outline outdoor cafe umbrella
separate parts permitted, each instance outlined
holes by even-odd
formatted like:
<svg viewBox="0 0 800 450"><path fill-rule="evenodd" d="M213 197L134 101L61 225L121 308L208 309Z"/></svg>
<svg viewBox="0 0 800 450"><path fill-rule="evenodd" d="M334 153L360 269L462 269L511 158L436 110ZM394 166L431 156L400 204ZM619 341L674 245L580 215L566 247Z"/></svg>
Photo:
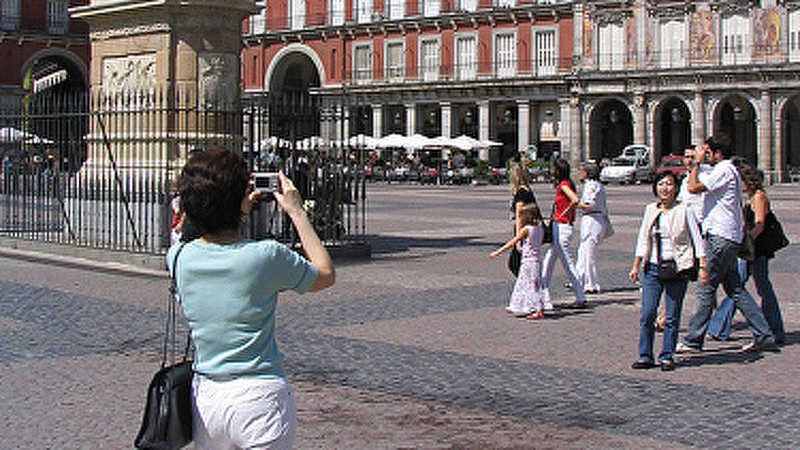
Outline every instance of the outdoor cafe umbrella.
<svg viewBox="0 0 800 450"><path fill-rule="evenodd" d="M0 129L0 143L14 143L24 141L28 139L36 137L35 135L12 127L4 127Z"/></svg>

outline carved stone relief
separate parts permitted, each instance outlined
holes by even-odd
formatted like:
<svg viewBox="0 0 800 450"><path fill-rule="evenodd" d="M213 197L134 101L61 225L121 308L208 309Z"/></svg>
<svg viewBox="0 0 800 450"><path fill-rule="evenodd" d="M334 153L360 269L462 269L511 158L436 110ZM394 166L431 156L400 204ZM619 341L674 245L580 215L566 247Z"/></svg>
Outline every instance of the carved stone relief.
<svg viewBox="0 0 800 450"><path fill-rule="evenodd" d="M218 53L200 53L198 57L198 86L200 95L201 105L207 108L225 106L233 106L237 97L237 92L239 88L238 71L238 55Z"/></svg>
<svg viewBox="0 0 800 450"><path fill-rule="evenodd" d="M153 53L138 55L132 55L121 57L113 57L105 58L103 62L103 74L102 83L104 91L107 95L111 95L123 93L142 92L151 92L155 87L157 82L156 73L156 54Z"/></svg>

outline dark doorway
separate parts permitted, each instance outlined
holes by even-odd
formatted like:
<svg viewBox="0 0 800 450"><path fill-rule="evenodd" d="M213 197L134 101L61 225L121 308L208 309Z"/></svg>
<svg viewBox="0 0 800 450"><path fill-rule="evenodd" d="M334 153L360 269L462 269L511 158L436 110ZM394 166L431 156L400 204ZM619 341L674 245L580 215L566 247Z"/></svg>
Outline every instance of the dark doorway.
<svg viewBox="0 0 800 450"><path fill-rule="evenodd" d="M655 151L658 158L664 155L671 154L682 154L686 147L690 146L690 111L684 102L677 98L673 98L663 104L658 115L660 124L659 131L658 145Z"/></svg>
<svg viewBox="0 0 800 450"><path fill-rule="evenodd" d="M751 104L746 100L737 96L729 98L720 105L716 119L716 130L729 135L733 142L733 154L744 158L751 163L758 166L758 162L756 152L756 134L755 111Z"/></svg>
<svg viewBox="0 0 800 450"><path fill-rule="evenodd" d="M800 180L800 97L793 97L786 105L783 111L783 118L782 122L783 132L783 144L784 158L782 170L784 175L782 181L786 182L789 181Z"/></svg>
<svg viewBox="0 0 800 450"><path fill-rule="evenodd" d="M312 98L309 92L311 88L320 87L320 78L313 61L305 54L298 52L294 52L284 56L277 65L270 83L270 135L285 139L293 142L320 134L320 121L316 120L319 115L319 101Z"/></svg>
<svg viewBox="0 0 800 450"><path fill-rule="evenodd" d="M632 116L627 106L619 100L609 100L599 103L592 113L590 121L590 158L597 160L618 156L624 147L633 143L633 135Z"/></svg>

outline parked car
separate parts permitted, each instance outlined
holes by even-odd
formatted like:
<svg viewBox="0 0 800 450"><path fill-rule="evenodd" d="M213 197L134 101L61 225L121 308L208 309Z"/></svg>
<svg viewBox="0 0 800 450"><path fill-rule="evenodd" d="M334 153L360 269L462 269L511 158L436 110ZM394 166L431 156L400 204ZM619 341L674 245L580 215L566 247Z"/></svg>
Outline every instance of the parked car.
<svg viewBox="0 0 800 450"><path fill-rule="evenodd" d="M644 158L649 159L650 152L650 148L644 145L638 144L632 144L624 147L619 156L623 158L640 159Z"/></svg>
<svg viewBox="0 0 800 450"><path fill-rule="evenodd" d="M601 170L600 177L600 181L605 184L615 182L623 184L628 183L633 183L650 182L652 179L652 171L647 157L638 158L622 157L617 157L612 160L611 165L605 167Z"/></svg>
<svg viewBox="0 0 800 450"><path fill-rule="evenodd" d="M683 156L679 155L666 155L662 157L662 158L656 171L657 175L664 172L671 172L676 175L679 179L683 177L686 171L687 170L683 160Z"/></svg>

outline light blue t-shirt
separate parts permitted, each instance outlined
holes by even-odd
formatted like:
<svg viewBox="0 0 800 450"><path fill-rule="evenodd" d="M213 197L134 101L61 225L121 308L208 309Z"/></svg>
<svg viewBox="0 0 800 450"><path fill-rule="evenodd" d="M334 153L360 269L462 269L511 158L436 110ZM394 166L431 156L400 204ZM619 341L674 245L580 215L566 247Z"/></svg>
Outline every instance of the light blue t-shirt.
<svg viewBox="0 0 800 450"><path fill-rule="evenodd" d="M186 244L178 256L176 279L182 310L190 325L195 346L195 371L202 376L215 377L283 377L282 354L278 351L275 339L275 311L278 292L289 289L302 293L307 292L318 276L318 269L308 261L282 244L272 240L255 241L245 240L232 244L210 244L195 240ZM169 248L166 264L171 271L177 249L181 244Z"/></svg>

